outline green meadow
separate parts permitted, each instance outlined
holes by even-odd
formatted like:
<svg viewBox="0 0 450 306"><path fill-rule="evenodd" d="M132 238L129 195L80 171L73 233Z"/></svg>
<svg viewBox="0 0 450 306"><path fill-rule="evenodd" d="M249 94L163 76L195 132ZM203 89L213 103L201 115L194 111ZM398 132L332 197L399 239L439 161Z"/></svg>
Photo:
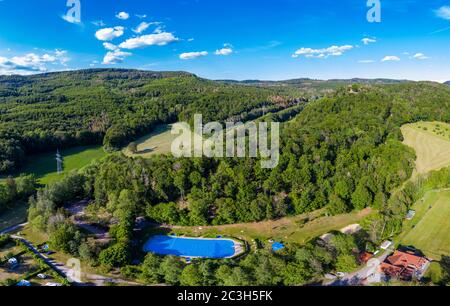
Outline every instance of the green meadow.
<svg viewBox="0 0 450 306"><path fill-rule="evenodd" d="M28 160L25 166L17 173L13 176L17 176L21 174L35 174L41 184L48 184L58 180L70 171L80 169L90 164L93 160L100 159L108 154L103 150L102 146L82 146L60 151L63 158L63 174L57 174L56 152L33 155L29 156Z"/></svg>

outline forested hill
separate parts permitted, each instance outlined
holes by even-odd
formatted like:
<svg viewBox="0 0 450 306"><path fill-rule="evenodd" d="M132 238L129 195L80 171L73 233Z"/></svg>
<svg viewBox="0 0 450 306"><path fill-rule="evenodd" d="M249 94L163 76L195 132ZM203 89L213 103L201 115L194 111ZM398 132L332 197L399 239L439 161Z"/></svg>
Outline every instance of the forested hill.
<svg viewBox="0 0 450 306"><path fill-rule="evenodd" d="M448 81L443 84L445 84L450 86L450 81Z"/></svg>
<svg viewBox="0 0 450 306"><path fill-rule="evenodd" d="M88 177L96 202L106 206L113 199L119 199L122 192L128 192L136 197L134 209L136 215L146 214L151 219L161 223L188 225L227 224L258 221L313 211L325 207L329 214L339 214L368 207L374 207L386 213L384 222L380 222L374 230L377 235L389 235L399 229L408 208L403 202L389 201L392 192L410 178L414 167L415 155L414 150L402 144L403 139L400 128L403 124L422 120L450 122L450 88L445 85L427 82L372 86L357 84L339 89L335 94L307 105L295 119L284 125L281 136L280 163L273 169L261 169L259 161L251 158L187 159L176 159L169 157L155 157L149 160L128 158L112 155L89 171ZM186 199L187 205L178 205L181 198Z"/></svg>
<svg viewBox="0 0 450 306"><path fill-rule="evenodd" d="M106 148L111 149L118 148L134 138L150 131L158 124L190 119L194 113L201 113L206 120L222 120L232 117L237 117L244 120L258 113L258 109L280 110L306 100L309 95L300 90L289 88L260 88L230 84L225 84L199 78L192 74L184 72L159 72L111 69L86 70L52 73L30 76L0 76L0 172L7 172L19 168L26 154L70 146L104 143Z"/></svg>

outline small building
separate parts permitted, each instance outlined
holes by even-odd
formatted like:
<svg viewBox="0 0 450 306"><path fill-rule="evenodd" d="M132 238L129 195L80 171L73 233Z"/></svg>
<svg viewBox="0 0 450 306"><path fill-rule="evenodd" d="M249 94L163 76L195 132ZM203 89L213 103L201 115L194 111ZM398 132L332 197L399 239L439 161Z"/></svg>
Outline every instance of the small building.
<svg viewBox="0 0 450 306"><path fill-rule="evenodd" d="M386 258L386 259L380 266L380 271L388 277L405 281L409 281L413 279L420 279L428 268L430 261L426 258L422 256L419 256L409 252L404 252L397 250L394 254Z"/></svg>
<svg viewBox="0 0 450 306"><path fill-rule="evenodd" d="M409 210L405 218L407 219L405 220L412 220L414 217L416 213L416 211L414 210Z"/></svg>
<svg viewBox="0 0 450 306"><path fill-rule="evenodd" d="M390 248L393 244L393 242L391 241L385 241L385 243L384 241L380 247L381 249L386 250Z"/></svg>

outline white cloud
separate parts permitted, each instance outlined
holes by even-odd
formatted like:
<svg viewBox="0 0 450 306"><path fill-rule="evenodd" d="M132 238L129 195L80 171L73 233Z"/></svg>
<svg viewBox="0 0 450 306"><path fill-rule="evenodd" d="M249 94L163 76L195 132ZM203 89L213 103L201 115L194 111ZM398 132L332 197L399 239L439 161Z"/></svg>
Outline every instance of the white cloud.
<svg viewBox="0 0 450 306"><path fill-rule="evenodd" d="M126 12L121 12L116 15L116 16L118 19L125 20L129 19L130 15Z"/></svg>
<svg viewBox="0 0 450 306"><path fill-rule="evenodd" d="M151 24L146 22L141 22L134 30L133 28L133 32L134 32L138 34L139 34L145 31Z"/></svg>
<svg viewBox="0 0 450 306"><path fill-rule="evenodd" d="M400 61L400 58L396 56L386 56L380 61L384 62L389 61Z"/></svg>
<svg viewBox="0 0 450 306"><path fill-rule="evenodd" d="M9 58L4 57L0 57L0 74L22 74L24 75L48 71L47 64L59 64L65 66L68 61L70 60L67 55L67 51L58 49L50 53L47 53L40 55L33 53L29 53L25 55L21 56L16 56Z"/></svg>
<svg viewBox="0 0 450 306"><path fill-rule="evenodd" d="M96 26L99 27L104 27L106 24L101 20L97 20L99 21L92 21L91 23Z"/></svg>
<svg viewBox="0 0 450 306"><path fill-rule="evenodd" d="M347 51L348 51L354 48L354 46L350 45L345 45L341 46L331 46L327 48L322 49L302 48L298 49L292 56L292 57L297 58L301 56L303 56L307 58L327 58L330 56L340 56Z"/></svg>
<svg viewBox="0 0 450 306"><path fill-rule="evenodd" d="M207 51L202 51L200 52L192 52L184 53L180 54L179 58L185 60L194 59L200 57L209 55Z"/></svg>
<svg viewBox="0 0 450 306"><path fill-rule="evenodd" d="M435 13L437 17L447 20L450 20L450 6L443 6L436 10L435 9Z"/></svg>
<svg viewBox="0 0 450 306"><path fill-rule="evenodd" d="M226 56L231 54L233 53L233 49L229 47L226 47L218 50L216 50L215 54L218 55Z"/></svg>
<svg viewBox="0 0 450 306"><path fill-rule="evenodd" d="M104 65L108 65L115 64L123 62L125 58L130 56L133 54L131 53L122 51L118 49L115 49L117 50L106 52L108 53L104 56L103 63Z"/></svg>
<svg viewBox="0 0 450 306"><path fill-rule="evenodd" d="M147 17L147 15L145 14L141 15L137 14L135 16L140 19L143 19Z"/></svg>
<svg viewBox="0 0 450 306"><path fill-rule="evenodd" d="M156 45L159 46L163 46L168 44L180 40L171 33L165 32L161 32L163 33L152 34L140 36L135 38L131 38L121 43L118 47L125 49L133 49Z"/></svg>
<svg viewBox="0 0 450 306"><path fill-rule="evenodd" d="M424 55L426 54L421 53L417 53L413 56L412 57L413 59L417 59L422 60L428 59L430 58Z"/></svg>
<svg viewBox="0 0 450 306"><path fill-rule="evenodd" d="M376 43L377 41L376 39L372 38L366 38L368 37L364 38L360 41L362 41L364 45L367 45L371 43Z"/></svg>
<svg viewBox="0 0 450 306"><path fill-rule="evenodd" d="M98 30L95 34L95 35L98 40L105 41L109 41L119 37L123 35L124 33L124 27L120 26L117 26L113 28L105 28Z"/></svg>
<svg viewBox="0 0 450 306"><path fill-rule="evenodd" d="M103 45L105 49L109 50L114 51L119 49L118 46L117 46L113 44L108 42L104 42Z"/></svg>
<svg viewBox="0 0 450 306"><path fill-rule="evenodd" d="M362 63L365 64L369 63L373 63L376 61L372 60L359 60L358 63Z"/></svg>

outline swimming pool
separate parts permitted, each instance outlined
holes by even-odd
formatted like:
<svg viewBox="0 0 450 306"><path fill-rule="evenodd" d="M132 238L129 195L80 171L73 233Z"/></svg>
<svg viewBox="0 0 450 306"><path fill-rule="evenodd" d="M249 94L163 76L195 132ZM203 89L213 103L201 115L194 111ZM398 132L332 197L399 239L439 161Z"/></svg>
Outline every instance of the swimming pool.
<svg viewBox="0 0 450 306"><path fill-rule="evenodd" d="M166 236L158 235L150 238L145 244L143 248L144 252L150 252L162 255L173 255L182 257L203 258L212 258L216 259L221 258L229 258L234 256L240 252L241 245L230 239L214 239L190 238L171 236Z"/></svg>

